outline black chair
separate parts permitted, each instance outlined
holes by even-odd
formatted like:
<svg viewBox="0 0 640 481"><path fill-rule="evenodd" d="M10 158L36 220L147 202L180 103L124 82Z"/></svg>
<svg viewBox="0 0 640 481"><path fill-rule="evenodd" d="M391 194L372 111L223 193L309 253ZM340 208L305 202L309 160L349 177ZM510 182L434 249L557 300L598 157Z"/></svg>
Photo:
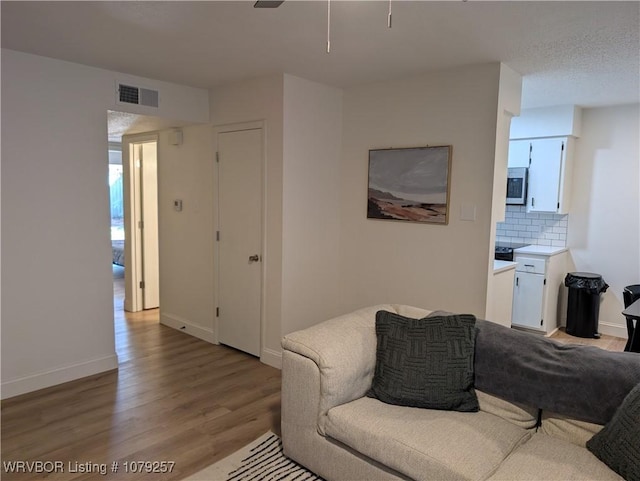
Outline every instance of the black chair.
<svg viewBox="0 0 640 481"><path fill-rule="evenodd" d="M632 352L640 352L640 323L637 323L634 327L634 319L627 316L626 319L628 334L628 339L624 350ZM640 298L640 284L626 286L623 291L623 301L626 309L628 307L634 302Z"/></svg>

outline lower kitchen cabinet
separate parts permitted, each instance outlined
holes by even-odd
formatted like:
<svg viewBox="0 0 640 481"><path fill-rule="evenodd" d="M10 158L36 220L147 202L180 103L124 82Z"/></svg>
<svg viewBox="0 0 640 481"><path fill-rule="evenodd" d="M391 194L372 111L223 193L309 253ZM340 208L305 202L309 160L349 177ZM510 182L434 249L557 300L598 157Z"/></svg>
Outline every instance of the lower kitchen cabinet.
<svg viewBox="0 0 640 481"><path fill-rule="evenodd" d="M559 326L559 308L558 303L560 290L566 271L566 249L537 246L530 246L515 251L514 261L517 262L513 288L513 304L511 325L515 327L538 331L544 334L550 334Z"/></svg>
<svg viewBox="0 0 640 481"><path fill-rule="evenodd" d="M539 274L526 272L516 271L514 283L512 318L512 324L522 327L539 330L544 328L543 309L545 289L545 278L544 274Z"/></svg>

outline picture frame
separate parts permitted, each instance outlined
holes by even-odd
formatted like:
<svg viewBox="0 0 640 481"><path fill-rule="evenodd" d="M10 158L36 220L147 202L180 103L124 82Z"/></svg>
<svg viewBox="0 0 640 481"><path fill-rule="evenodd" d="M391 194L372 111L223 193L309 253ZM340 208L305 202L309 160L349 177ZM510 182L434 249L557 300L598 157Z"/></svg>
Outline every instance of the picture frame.
<svg viewBox="0 0 640 481"><path fill-rule="evenodd" d="M368 196L367 218L448 225L452 150L452 145L405 148L374 149L369 151Z"/></svg>

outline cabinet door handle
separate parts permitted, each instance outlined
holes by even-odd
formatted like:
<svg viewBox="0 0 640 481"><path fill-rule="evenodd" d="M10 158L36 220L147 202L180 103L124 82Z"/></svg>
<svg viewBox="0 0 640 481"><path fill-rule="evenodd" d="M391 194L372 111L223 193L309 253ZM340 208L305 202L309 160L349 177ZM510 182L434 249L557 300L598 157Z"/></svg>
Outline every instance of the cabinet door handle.
<svg viewBox="0 0 640 481"><path fill-rule="evenodd" d="M532 197L531 203L532 201L532 207L536 206L535 205L535 198Z"/></svg>

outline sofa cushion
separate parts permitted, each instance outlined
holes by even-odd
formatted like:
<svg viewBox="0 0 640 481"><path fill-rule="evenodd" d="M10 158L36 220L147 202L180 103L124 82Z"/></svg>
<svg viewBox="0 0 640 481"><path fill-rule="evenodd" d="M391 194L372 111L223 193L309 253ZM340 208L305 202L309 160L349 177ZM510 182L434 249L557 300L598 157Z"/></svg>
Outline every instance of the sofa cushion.
<svg viewBox="0 0 640 481"><path fill-rule="evenodd" d="M365 397L341 406L335 407L329 411L325 428L328 436L373 459L415 480L485 480L511 452L531 434L531 430L522 429L509 422L487 413L479 412L474 413L413 408L386 404L372 398Z"/></svg>
<svg viewBox="0 0 640 481"><path fill-rule="evenodd" d="M377 342L375 371L371 389L367 394L389 404L436 409L467 411L478 411L478 402L473 387L473 364L475 337L475 317L471 315L461 315L441 316L418 319L410 318L391 312L381 310L376 313L376 332Z"/></svg>
<svg viewBox="0 0 640 481"><path fill-rule="evenodd" d="M590 439L604 427L599 424L590 423L573 419L559 414L546 411L542 412L541 421L539 432L567 441L582 447L585 447L588 440Z"/></svg>
<svg viewBox="0 0 640 481"><path fill-rule="evenodd" d="M495 473L490 477L488 481L621 481L620 477L594 456L586 449L563 440L540 433L536 433L527 442L520 446L503 462Z"/></svg>
<svg viewBox="0 0 640 481"><path fill-rule="evenodd" d="M518 404L511 403L496 396L477 390L476 393L479 402L480 410L497 416L525 429L532 429L537 425L538 419L538 409Z"/></svg>
<svg viewBox="0 0 640 481"><path fill-rule="evenodd" d="M627 396L609 423L587 443L587 448L591 451L602 461L626 479L633 481L640 481L640 383Z"/></svg>

